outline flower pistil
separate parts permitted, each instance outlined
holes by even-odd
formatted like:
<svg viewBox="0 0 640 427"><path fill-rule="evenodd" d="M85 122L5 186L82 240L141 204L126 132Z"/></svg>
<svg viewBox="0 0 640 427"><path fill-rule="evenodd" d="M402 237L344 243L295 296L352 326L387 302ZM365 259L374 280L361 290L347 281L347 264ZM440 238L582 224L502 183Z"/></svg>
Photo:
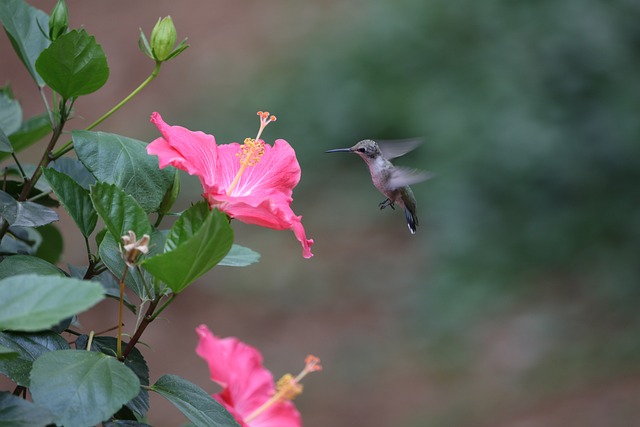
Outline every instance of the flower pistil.
<svg viewBox="0 0 640 427"><path fill-rule="evenodd" d="M323 370L318 357L309 354L305 359L305 368L295 377L289 373L282 376L278 381L276 385L276 393L269 399L245 418L246 423L254 419L270 407L280 401L291 401L303 392L303 386L300 382L309 373Z"/></svg>
<svg viewBox="0 0 640 427"><path fill-rule="evenodd" d="M257 114L260 118L260 127L255 139L247 138L245 139L240 151L235 155L240 157L240 168L236 174L231 184L227 189L226 194L231 195L245 170L249 166L253 166L258 163L264 152L264 142L259 139L265 127L272 121L276 121L276 117L266 112L258 111Z"/></svg>

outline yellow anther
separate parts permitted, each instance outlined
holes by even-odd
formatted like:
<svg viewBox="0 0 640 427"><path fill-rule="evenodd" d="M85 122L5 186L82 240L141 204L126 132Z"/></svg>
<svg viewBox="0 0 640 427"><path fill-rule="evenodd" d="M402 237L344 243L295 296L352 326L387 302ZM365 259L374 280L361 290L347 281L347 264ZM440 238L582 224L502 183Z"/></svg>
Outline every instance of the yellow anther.
<svg viewBox="0 0 640 427"><path fill-rule="evenodd" d="M236 174L231 184L227 189L226 194L230 196L238 183L247 166L253 166L258 163L265 151L264 142L260 141L260 136L265 127L271 122L276 120L275 116L271 115L267 112L258 111L257 114L260 118L260 127L255 139L247 138L245 139L240 151L235 155L240 157L240 168Z"/></svg>
<svg viewBox="0 0 640 427"><path fill-rule="evenodd" d="M236 156L240 157L240 164L242 165L253 166L258 163L260 159L264 154L265 150L264 146L264 142L249 138L245 138L243 146L242 144L241 149L236 155Z"/></svg>
<svg viewBox="0 0 640 427"><path fill-rule="evenodd" d="M276 391L274 395L259 407L246 417L244 421L248 423L254 419L259 415L278 402L286 401L290 401L303 392L303 386L300 381L306 374L322 370L322 366L320 363L320 359L310 354L305 360L305 367L295 379L292 374L286 374L278 380L276 387Z"/></svg>
<svg viewBox="0 0 640 427"><path fill-rule="evenodd" d="M276 385L277 394L281 400L292 400L303 392L303 385L297 382L293 375L289 374L285 374L284 376L279 379Z"/></svg>

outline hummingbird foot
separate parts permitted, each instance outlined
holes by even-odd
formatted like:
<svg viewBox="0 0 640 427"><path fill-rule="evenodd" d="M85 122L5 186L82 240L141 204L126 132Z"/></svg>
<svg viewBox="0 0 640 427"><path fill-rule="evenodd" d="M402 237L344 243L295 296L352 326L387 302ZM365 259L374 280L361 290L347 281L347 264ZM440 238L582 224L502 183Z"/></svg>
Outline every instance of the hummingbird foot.
<svg viewBox="0 0 640 427"><path fill-rule="evenodd" d="M379 204L379 205L380 211L388 206L395 210L395 205L388 197L387 199L380 203Z"/></svg>

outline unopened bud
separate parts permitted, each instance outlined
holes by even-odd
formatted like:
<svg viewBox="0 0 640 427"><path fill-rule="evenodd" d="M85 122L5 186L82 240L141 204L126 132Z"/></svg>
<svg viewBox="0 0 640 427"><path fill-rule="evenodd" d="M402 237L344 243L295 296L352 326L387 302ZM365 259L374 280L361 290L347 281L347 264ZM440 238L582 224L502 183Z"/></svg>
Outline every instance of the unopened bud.
<svg viewBox="0 0 640 427"><path fill-rule="evenodd" d="M152 54L157 61L164 61L168 59L173 52L175 43L177 38L177 35L175 27L170 16L164 17L166 18L159 19L152 31L150 43Z"/></svg>
<svg viewBox="0 0 640 427"><path fill-rule="evenodd" d="M66 4L64 0L59 0L51 13L49 20L49 37L51 41L55 40L60 36L65 33L68 27L68 10Z"/></svg>

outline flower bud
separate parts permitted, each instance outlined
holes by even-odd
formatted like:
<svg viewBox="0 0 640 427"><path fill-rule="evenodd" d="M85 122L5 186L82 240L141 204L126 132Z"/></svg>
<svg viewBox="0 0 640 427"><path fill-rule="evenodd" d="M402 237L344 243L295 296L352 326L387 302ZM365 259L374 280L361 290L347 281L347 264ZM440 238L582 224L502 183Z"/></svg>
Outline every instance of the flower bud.
<svg viewBox="0 0 640 427"><path fill-rule="evenodd" d="M49 37L51 41L55 40L60 36L65 33L68 27L68 10L66 4L64 0L59 0L51 13L49 20Z"/></svg>
<svg viewBox="0 0 640 427"><path fill-rule="evenodd" d="M164 61L169 58L173 51L177 36L175 27L170 16L164 17L166 18L159 19L152 31L151 36L150 45L153 56L157 61Z"/></svg>

